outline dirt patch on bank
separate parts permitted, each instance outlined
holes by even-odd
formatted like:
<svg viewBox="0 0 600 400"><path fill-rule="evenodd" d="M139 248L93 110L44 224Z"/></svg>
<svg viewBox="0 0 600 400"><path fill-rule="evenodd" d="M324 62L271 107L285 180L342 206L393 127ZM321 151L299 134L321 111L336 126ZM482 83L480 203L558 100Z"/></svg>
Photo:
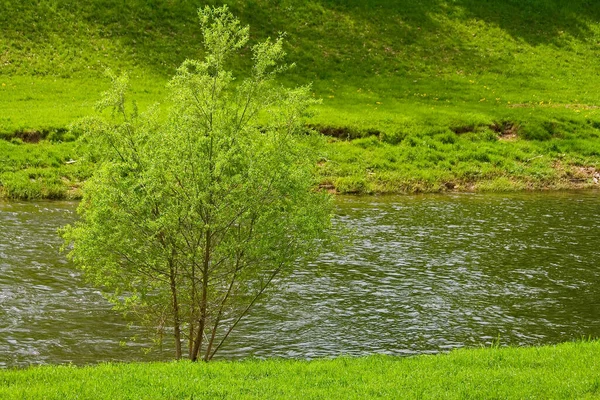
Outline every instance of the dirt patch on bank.
<svg viewBox="0 0 600 400"><path fill-rule="evenodd" d="M552 165L554 169L558 171L563 180L567 181L574 186L578 186L591 184L596 185L600 185L600 169L593 166L577 166L571 165L565 166L561 161L557 160Z"/></svg>
<svg viewBox="0 0 600 400"><path fill-rule="evenodd" d="M42 140L44 136L41 131L34 130L30 130L32 131L20 131L15 133L14 137L19 139L26 143L37 143L41 140Z"/></svg>
<svg viewBox="0 0 600 400"><path fill-rule="evenodd" d="M520 127L515 123L506 121L504 122L496 122L488 126L490 129L498 134L499 140L508 141L513 141L517 139L517 134Z"/></svg>
<svg viewBox="0 0 600 400"><path fill-rule="evenodd" d="M453 132L458 135L477 132L479 129L483 129L488 128L494 132L498 135L499 140L508 141L513 141L517 139L517 135L520 128L518 124L513 122L507 121L501 122L495 122L489 125L467 125L455 126L448 128Z"/></svg>
<svg viewBox="0 0 600 400"><path fill-rule="evenodd" d="M348 127L340 127L324 125L318 125L308 124L307 127L316 131L325 136L341 139L350 140L372 136L380 137L382 132L376 129L359 129Z"/></svg>
<svg viewBox="0 0 600 400"><path fill-rule="evenodd" d="M594 167L575 166L571 168L571 173L569 177L570 181L574 183L582 183L587 182L591 180L596 185L600 184L600 171Z"/></svg>

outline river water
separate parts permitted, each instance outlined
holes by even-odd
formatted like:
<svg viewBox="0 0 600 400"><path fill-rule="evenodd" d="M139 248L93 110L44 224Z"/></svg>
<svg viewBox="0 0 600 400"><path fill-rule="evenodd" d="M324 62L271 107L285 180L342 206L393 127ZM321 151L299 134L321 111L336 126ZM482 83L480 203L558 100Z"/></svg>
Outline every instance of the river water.
<svg viewBox="0 0 600 400"><path fill-rule="evenodd" d="M467 194L391 197L342 197L337 200L336 223L348 225L353 231L350 245L343 251L324 253L318 261L280 281L269 302L259 305L236 331L217 357L231 359L247 357L286 357L309 358L380 353L399 355L434 353L462 347L488 346L498 341L501 345L538 345L600 336L600 192L495 194ZM153 360L171 358L171 349L158 349L146 355L143 350L148 344L141 329L114 312L96 289L89 287L58 251L61 242L55 229L75 219L75 203L66 202L0 203L0 368L45 363L67 363L84 364L105 361Z"/></svg>

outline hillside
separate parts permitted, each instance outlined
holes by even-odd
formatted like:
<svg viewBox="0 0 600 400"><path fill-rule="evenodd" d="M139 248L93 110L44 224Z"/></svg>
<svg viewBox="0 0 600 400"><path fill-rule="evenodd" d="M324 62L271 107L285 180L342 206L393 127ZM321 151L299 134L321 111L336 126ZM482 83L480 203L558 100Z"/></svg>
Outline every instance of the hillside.
<svg viewBox="0 0 600 400"><path fill-rule="evenodd" d="M287 31L288 60L298 66L281 82L290 85L313 83L315 95L324 99L310 123L324 133L339 138L330 144L330 155L321 166L322 186L342 192L380 193L449 190L499 190L580 187L595 186L600 176L600 67L600 4L590 0L505 0L341 1L239 0L227 2L234 13L250 26L253 40ZM103 73L106 67L131 73L134 96L142 108L164 98L166 82L183 59L202 56L196 10L200 5L221 3L166 0L98 1L41 0L0 3L0 136L34 141L48 136L56 142L72 139L64 130L75 119L90 114L99 95L109 84ZM22 146L0 150L0 183L6 188L14 181L39 180L39 175L22 172L31 165ZM64 173L52 176L58 186L85 178L85 171L77 174ZM70 151L60 151L59 165L75 157ZM249 56L232 67L240 71L250 63ZM36 168L53 168L38 159ZM27 197L12 190L10 197ZM62 187L58 198L71 189Z"/></svg>

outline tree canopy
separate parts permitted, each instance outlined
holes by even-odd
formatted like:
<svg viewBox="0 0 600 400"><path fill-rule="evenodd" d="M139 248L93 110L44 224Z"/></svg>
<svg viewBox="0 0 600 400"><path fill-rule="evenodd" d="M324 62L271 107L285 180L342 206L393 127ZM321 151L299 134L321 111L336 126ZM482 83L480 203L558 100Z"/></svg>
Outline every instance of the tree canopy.
<svg viewBox="0 0 600 400"><path fill-rule="evenodd" d="M283 64L282 37L266 40L250 48L254 65L244 78L236 80L228 68L232 57L243 54L250 32L226 8L206 8L198 10L206 57L202 60L186 60L169 83L170 92L168 116L163 117L157 106L139 115L135 106L126 102L127 76L112 76L113 86L103 96L97 108L112 110L111 118L93 117L80 122L88 156L99 165L84 189L84 197L79 207L80 221L62 230L70 257L92 282L102 288L119 308L134 313L160 332L167 330L173 333L176 357L210 360L238 323L264 294L275 278L300 266L306 257L319 251L320 245L330 234L331 196L317 190L314 172L322 139L305 127L304 118L310 105L315 103L308 86L290 89L278 86L273 78L290 67Z"/></svg>

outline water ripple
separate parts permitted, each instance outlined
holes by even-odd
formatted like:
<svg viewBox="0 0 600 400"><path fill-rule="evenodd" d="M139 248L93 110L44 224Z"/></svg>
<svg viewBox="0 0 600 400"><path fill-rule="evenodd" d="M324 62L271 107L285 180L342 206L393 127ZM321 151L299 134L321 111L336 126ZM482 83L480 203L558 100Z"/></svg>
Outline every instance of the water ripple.
<svg viewBox="0 0 600 400"><path fill-rule="evenodd" d="M219 358L262 357L291 357L310 358L379 353L401 355L428 354L463 347L489 345L499 339L502 344L523 345L550 343L600 335L600 252L596 251L600 238L600 197L597 192L532 194L421 196L338 199L336 222L353 229L352 245L343 252L326 251L319 259L278 282L268 302L260 304L232 335ZM0 367L47 363L88 363L111 360L154 359L170 356L170 352L144 356L140 349L148 343L127 340L140 329L128 330L126 321L112 311L98 291L86 285L58 251L60 244L55 229L74 219L76 203L42 202L38 203L0 203Z"/></svg>

